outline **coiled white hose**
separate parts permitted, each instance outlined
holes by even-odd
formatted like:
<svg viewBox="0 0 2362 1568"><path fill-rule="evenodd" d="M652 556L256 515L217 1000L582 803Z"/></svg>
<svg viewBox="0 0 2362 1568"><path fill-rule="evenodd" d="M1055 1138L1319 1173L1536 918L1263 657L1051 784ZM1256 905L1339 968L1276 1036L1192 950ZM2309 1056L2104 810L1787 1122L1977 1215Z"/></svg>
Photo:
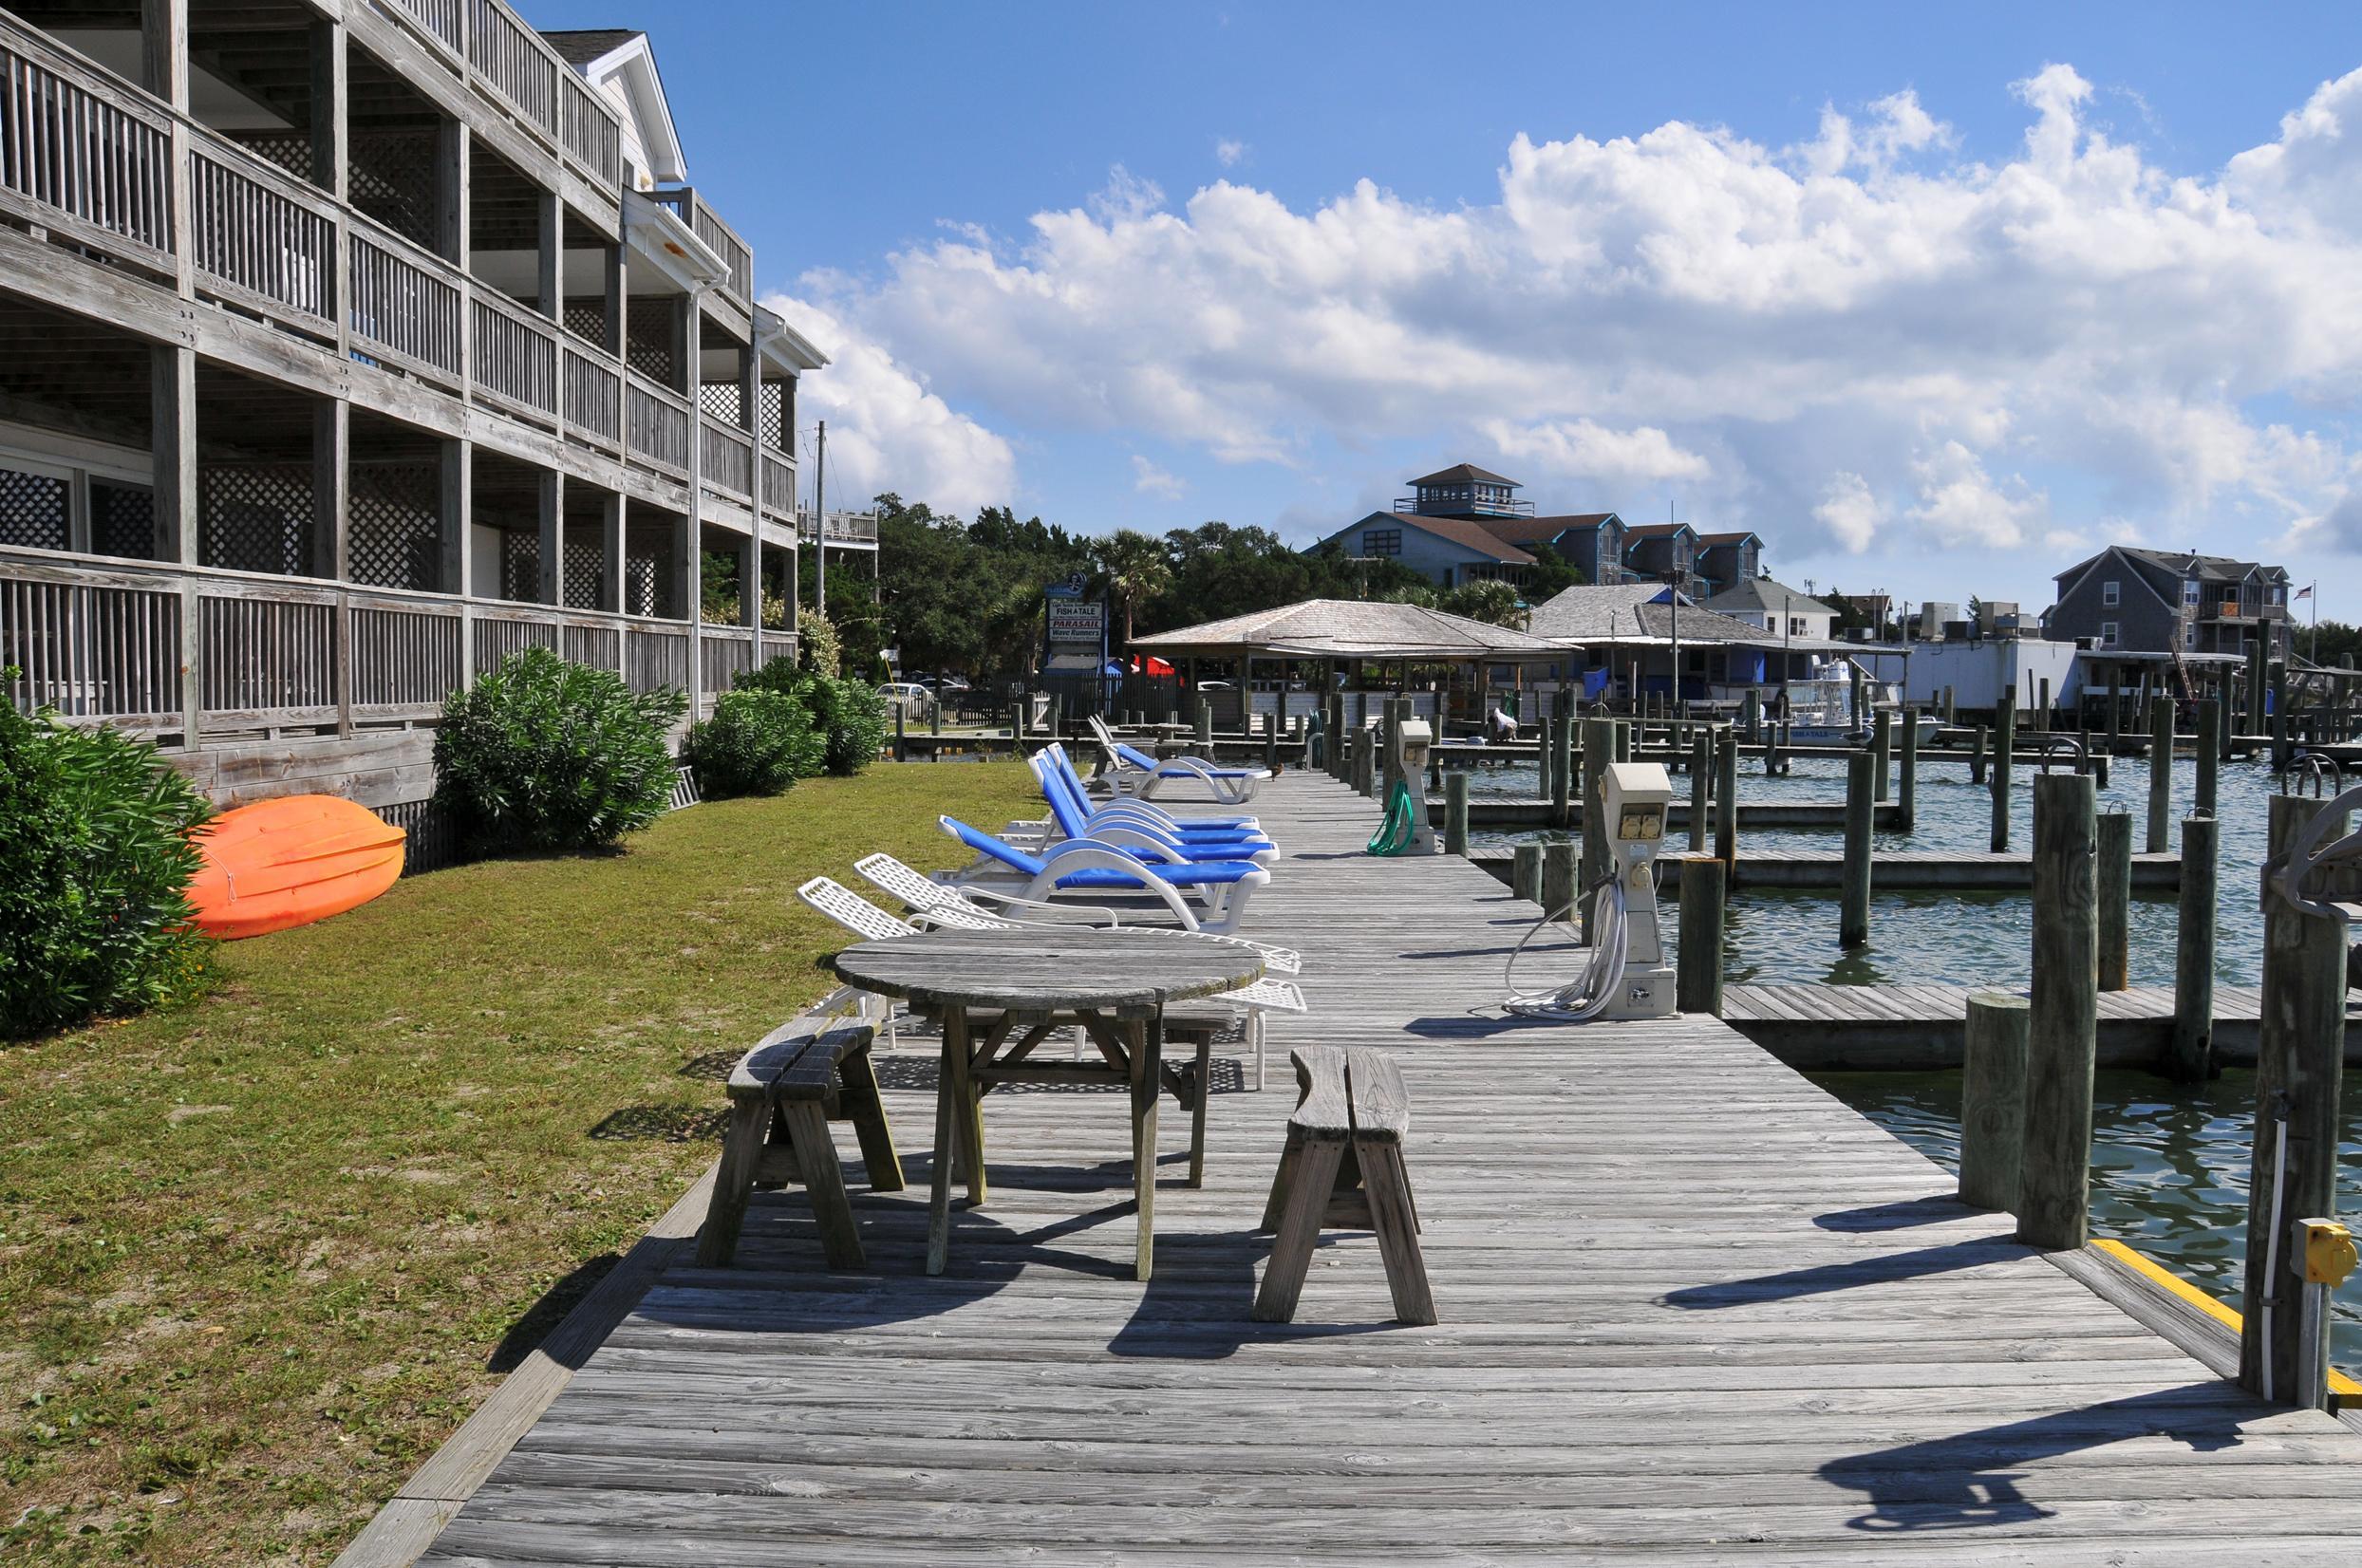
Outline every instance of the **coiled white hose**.
<svg viewBox="0 0 2362 1568"><path fill-rule="evenodd" d="M1550 1021L1579 1023L1596 1018L1613 1000L1622 981L1628 954L1629 927L1622 878L1611 876L1599 887L1593 905L1594 945L1584 973L1576 982L1555 990L1524 991L1518 988L1513 978L1516 961L1538 933L1572 913L1571 905L1546 913L1520 940L1504 965L1505 1010L1516 1016Z"/></svg>

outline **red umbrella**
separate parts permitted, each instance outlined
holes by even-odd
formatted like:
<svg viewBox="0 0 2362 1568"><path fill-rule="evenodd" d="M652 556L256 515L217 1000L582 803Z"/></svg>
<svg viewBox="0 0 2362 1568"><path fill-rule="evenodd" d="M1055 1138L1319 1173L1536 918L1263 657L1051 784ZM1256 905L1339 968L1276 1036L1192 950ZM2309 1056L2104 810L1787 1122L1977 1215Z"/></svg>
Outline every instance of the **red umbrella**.
<svg viewBox="0 0 2362 1568"><path fill-rule="evenodd" d="M1153 676L1171 676L1175 673L1172 665L1168 662L1153 656L1146 656L1145 661L1145 673ZM1136 655L1133 662L1134 673L1143 673L1143 659Z"/></svg>

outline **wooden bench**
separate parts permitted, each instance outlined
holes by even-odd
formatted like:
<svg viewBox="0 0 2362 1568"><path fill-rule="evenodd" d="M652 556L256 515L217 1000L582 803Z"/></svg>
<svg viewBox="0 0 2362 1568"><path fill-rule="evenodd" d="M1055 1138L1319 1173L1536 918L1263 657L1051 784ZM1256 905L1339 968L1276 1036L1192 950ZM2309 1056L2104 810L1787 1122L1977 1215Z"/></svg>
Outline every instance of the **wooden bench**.
<svg viewBox="0 0 2362 1568"><path fill-rule="evenodd" d="M728 1081L730 1118L707 1217L700 1232L696 1257L699 1266L724 1266L732 1260L753 1188L800 1180L809 1193L828 1266L834 1270L861 1270L867 1262L827 1122L847 1119L854 1128L868 1182L873 1191L899 1191L905 1185L871 1058L873 1028L860 1018L861 994L843 988L765 1036L736 1064Z"/></svg>
<svg viewBox="0 0 2362 1568"><path fill-rule="evenodd" d="M1376 1231L1397 1322L1431 1326L1438 1321L1417 1238L1419 1224L1400 1146L1409 1123L1407 1094L1393 1058L1376 1050L1308 1047L1291 1052L1300 1094L1261 1227L1277 1233L1251 1315L1257 1322L1292 1322L1315 1247L1322 1226Z"/></svg>

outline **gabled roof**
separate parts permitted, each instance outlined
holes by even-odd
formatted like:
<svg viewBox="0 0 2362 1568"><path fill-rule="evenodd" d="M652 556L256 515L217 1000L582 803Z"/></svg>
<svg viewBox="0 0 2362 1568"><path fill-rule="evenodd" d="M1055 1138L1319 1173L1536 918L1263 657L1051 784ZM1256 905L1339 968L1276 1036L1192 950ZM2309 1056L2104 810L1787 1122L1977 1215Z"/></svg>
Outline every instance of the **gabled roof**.
<svg viewBox="0 0 2362 1568"><path fill-rule="evenodd" d="M1568 588L1534 610L1529 628L1537 635L1569 644L1619 643L1657 644L1669 642L1674 632L1673 589L1658 584L1587 585ZM1701 607L1682 595L1678 630L1684 644L1781 645L1780 636ZM1801 648L1837 645L1813 641L1787 640L1788 646Z"/></svg>
<svg viewBox="0 0 2362 1568"><path fill-rule="evenodd" d="M1565 650L1547 640L1419 606L1386 602L1312 600L1134 639L1131 646L1144 650L1253 652L1301 657L1391 658L1447 660L1549 660L1563 657Z"/></svg>
<svg viewBox="0 0 2362 1568"><path fill-rule="evenodd" d="M1473 520L1497 539L1520 546L1547 543L1570 531L1595 528L1617 514L1610 513L1539 517L1482 518Z"/></svg>
<svg viewBox="0 0 2362 1568"><path fill-rule="evenodd" d="M2198 576L2202 581L2238 582L2257 573L2285 575L2284 569L2236 558L2187 551L2170 551L2123 545L2111 545L2097 554L2056 574L2053 580L2062 585L2082 575L2096 564L2112 554L2136 564L2153 567L2177 577Z"/></svg>
<svg viewBox="0 0 2362 1568"><path fill-rule="evenodd" d="M1415 486L1478 482L1501 484L1520 488L1519 483L1484 469L1463 462L1410 481Z"/></svg>
<svg viewBox="0 0 2362 1568"><path fill-rule="evenodd" d="M642 148L647 157L649 177L662 185L687 180L685 160L647 34L632 29L553 30L540 34L581 76L597 87L620 76Z"/></svg>
<svg viewBox="0 0 2362 1568"><path fill-rule="evenodd" d="M588 65L602 59L634 39L646 36L642 30L623 28L541 30L540 35L568 64L578 67Z"/></svg>
<svg viewBox="0 0 2362 1568"><path fill-rule="evenodd" d="M1751 531L1717 532L1698 535L1698 542L1707 545L1739 544L1752 540L1760 543L1760 536Z"/></svg>
<svg viewBox="0 0 2362 1568"><path fill-rule="evenodd" d="M1474 520L1395 513L1375 513L1339 532L1348 532L1376 524L1395 523L1415 528L1446 540L1502 565L1532 565L1535 559L1529 552L1493 535Z"/></svg>
<svg viewBox="0 0 2362 1568"><path fill-rule="evenodd" d="M1697 537L1696 530L1684 522L1661 525L1650 525L1630 527L1627 531L1628 539L1636 541L1658 538L1668 538L1685 532Z"/></svg>
<svg viewBox="0 0 2362 1568"><path fill-rule="evenodd" d="M1759 610L1788 614L1837 614L1835 607L1767 577L1757 577L1745 580L1705 601L1705 608L1719 611L1741 609Z"/></svg>

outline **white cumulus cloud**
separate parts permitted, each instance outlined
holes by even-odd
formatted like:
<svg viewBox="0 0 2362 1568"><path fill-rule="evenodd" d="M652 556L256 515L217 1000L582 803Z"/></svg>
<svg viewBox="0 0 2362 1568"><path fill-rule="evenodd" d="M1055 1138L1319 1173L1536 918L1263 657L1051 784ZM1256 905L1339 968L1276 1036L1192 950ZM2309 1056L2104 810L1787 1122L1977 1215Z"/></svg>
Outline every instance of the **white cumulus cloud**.
<svg viewBox="0 0 2362 1568"><path fill-rule="evenodd" d="M1015 459L1010 442L968 416L954 410L908 366L858 328L821 306L778 293L760 301L830 356L831 364L800 380L797 399L799 426L824 418L829 421L828 479L831 495L853 506L890 489L910 502L925 501L940 512L969 513L982 506L1007 503L1015 484Z"/></svg>
<svg viewBox="0 0 2362 1568"><path fill-rule="evenodd" d="M928 373L925 388L998 422L1064 432L1140 433L1223 462L1339 468L1326 482L1368 483L1359 456L1387 441L1504 466L1547 508L1647 510L1677 491L1685 517L1764 532L1776 561L1809 553L2002 552L2048 576L2051 554L2121 518L2177 543L2236 550L2293 530L2324 548L2362 548L2349 407L2362 392L2362 70L2327 84L2220 170L2172 173L2092 120L2093 84L2063 62L2015 84L2026 130L1996 160L1962 161L1941 108L1906 90L1825 113L1806 140L1776 146L1677 120L1634 137L1516 136L1506 149L1491 199L1444 206L1403 198L1371 178L1307 207L1226 177L1178 200L1121 168L1071 209L1039 213L1017 242L952 232L892 254L875 276L807 280L847 328Z"/></svg>
<svg viewBox="0 0 2362 1568"><path fill-rule="evenodd" d="M1161 468L1145 457L1134 454L1131 460L1134 475L1134 491L1167 498L1177 498L1187 492L1188 484L1181 477Z"/></svg>

